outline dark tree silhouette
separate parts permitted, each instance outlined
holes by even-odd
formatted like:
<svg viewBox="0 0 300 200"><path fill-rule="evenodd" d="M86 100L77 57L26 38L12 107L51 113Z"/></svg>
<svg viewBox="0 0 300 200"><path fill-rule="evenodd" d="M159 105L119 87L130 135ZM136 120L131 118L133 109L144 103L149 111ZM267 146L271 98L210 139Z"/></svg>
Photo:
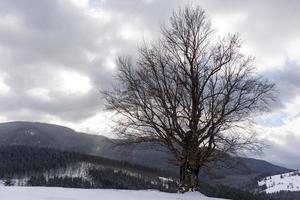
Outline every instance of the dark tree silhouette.
<svg viewBox="0 0 300 200"><path fill-rule="evenodd" d="M198 190L198 173L201 168L211 161L220 159L222 155L234 153L238 150L252 146L256 144L254 134L245 130L245 122L249 122L252 116L261 112L267 111L269 102L274 99L273 91L274 85L255 74L255 69L252 65L253 58L240 53L239 37L235 34L220 40L213 37L213 32L204 11L198 7L186 7L175 12L170 19L170 25L162 28L162 38L152 45L145 45L140 49L136 62L132 62L130 58L124 57L118 59L119 72L117 78L119 82L113 90L104 92L107 103L107 109L118 112L118 132L121 137L125 138L128 143L151 142L160 144L171 152L180 166L180 191Z"/></svg>

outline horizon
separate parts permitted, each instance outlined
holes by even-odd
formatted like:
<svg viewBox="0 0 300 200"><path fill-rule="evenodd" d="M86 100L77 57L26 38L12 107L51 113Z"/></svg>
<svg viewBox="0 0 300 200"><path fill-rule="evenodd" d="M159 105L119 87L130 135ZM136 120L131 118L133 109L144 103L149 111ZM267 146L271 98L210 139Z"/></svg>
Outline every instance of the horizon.
<svg viewBox="0 0 300 200"><path fill-rule="evenodd" d="M300 138L300 71L300 56L298 50L300 43L300 29L297 25L300 20L300 14L297 9L300 5L300 1L292 0L287 2L283 0L272 1L272 5L266 1L245 1L231 0L226 2L218 0L180 1L134 0L130 1L114 0L109 1L93 0L68 0L64 1L54 0L20 2L16 0L5 0L0 2L0 57L0 122L19 121L29 121L54 124L71 128L79 132L112 136L113 114L103 110L104 102L99 91L109 89L113 83L113 77L116 72L115 58L119 55L135 55L140 44L157 40L160 35L160 26L167 22L173 11L187 4L199 5L205 10L217 35L221 37L238 32L242 40L242 50L245 54L256 56L255 65L258 74L268 78L275 83L278 94L278 99L272 106L271 112L257 117L255 129L260 139L268 145L264 150L264 155L255 157L278 165L296 169L300 168L300 154L296 152Z"/></svg>

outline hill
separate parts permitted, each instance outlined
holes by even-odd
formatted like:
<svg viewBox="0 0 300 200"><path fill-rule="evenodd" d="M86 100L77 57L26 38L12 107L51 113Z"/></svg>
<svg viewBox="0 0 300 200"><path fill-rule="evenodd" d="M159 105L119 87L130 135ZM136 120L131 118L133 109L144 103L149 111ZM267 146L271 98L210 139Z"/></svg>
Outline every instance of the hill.
<svg viewBox="0 0 300 200"><path fill-rule="evenodd" d="M75 152L70 152L40 147L18 146L2 146L0 149L0 180L6 185L33 186L57 186L68 187L91 188L109 188L132 189L156 189L164 191L174 192L177 188L177 184L173 179L175 180L176 176L170 172L165 171L132 164L126 162L122 162L96 156L82 154Z"/></svg>
<svg viewBox="0 0 300 200"><path fill-rule="evenodd" d="M133 147L125 146L114 147L117 140L112 140L102 136L79 133L69 128L57 125L33 122L9 122L9 123L0 123L0 145L22 145L38 147L46 147L61 150L73 151L91 155L95 155L111 159L124 161L153 168L163 169L177 173L179 169L168 162L173 157L161 148L154 148L148 144L140 144ZM231 167L225 166L220 166L215 163L211 164L213 165L212 170L204 169L201 173L201 179L213 185L222 184L242 189L255 189L257 186L256 182L259 178L276 174L289 172L291 170L274 165L265 161L248 158L235 158L229 160Z"/></svg>

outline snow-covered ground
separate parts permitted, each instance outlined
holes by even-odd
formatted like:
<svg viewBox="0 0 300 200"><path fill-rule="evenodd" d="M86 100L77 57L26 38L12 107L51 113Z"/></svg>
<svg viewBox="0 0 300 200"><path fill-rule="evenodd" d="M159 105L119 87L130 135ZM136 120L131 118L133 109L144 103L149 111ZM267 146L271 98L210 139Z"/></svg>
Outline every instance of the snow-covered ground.
<svg viewBox="0 0 300 200"><path fill-rule="evenodd" d="M282 174L266 177L259 181L258 180L258 185L261 187L265 187L265 190L263 190L267 193L274 193L282 191L300 191L300 171L296 171Z"/></svg>
<svg viewBox="0 0 300 200"><path fill-rule="evenodd" d="M129 190L95 189L78 189L68 188L46 187L0 187L0 200L64 200L96 200L100 199L105 200L222 200L217 198L210 198L198 193L174 194L155 191L147 191L143 190L137 191Z"/></svg>

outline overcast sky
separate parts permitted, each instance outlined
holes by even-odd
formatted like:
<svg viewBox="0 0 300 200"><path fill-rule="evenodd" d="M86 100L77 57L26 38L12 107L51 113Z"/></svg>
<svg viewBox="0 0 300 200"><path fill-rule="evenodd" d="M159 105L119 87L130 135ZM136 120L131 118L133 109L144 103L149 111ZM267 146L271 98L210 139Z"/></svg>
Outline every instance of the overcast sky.
<svg viewBox="0 0 300 200"><path fill-rule="evenodd" d="M115 58L119 55L135 54L137 48L142 41L151 41L158 38L161 24L167 23L173 10L192 1L180 0L28 0L24 1L16 0L0 0L0 122L20 120L37 121L61 124L87 133L107 134L110 124L109 120L110 115L101 111L103 104L99 91L107 88L111 85L115 71ZM231 0L195 0L191 3L200 6L207 11L217 35L239 32L243 42L243 51L256 57L256 66L259 72L276 83L279 97L278 102L271 113L257 118L258 123L257 130L266 143L270 145L265 151L264 159L290 167L299 168L300 164L300 26L300 0L253 0L249 1Z"/></svg>

